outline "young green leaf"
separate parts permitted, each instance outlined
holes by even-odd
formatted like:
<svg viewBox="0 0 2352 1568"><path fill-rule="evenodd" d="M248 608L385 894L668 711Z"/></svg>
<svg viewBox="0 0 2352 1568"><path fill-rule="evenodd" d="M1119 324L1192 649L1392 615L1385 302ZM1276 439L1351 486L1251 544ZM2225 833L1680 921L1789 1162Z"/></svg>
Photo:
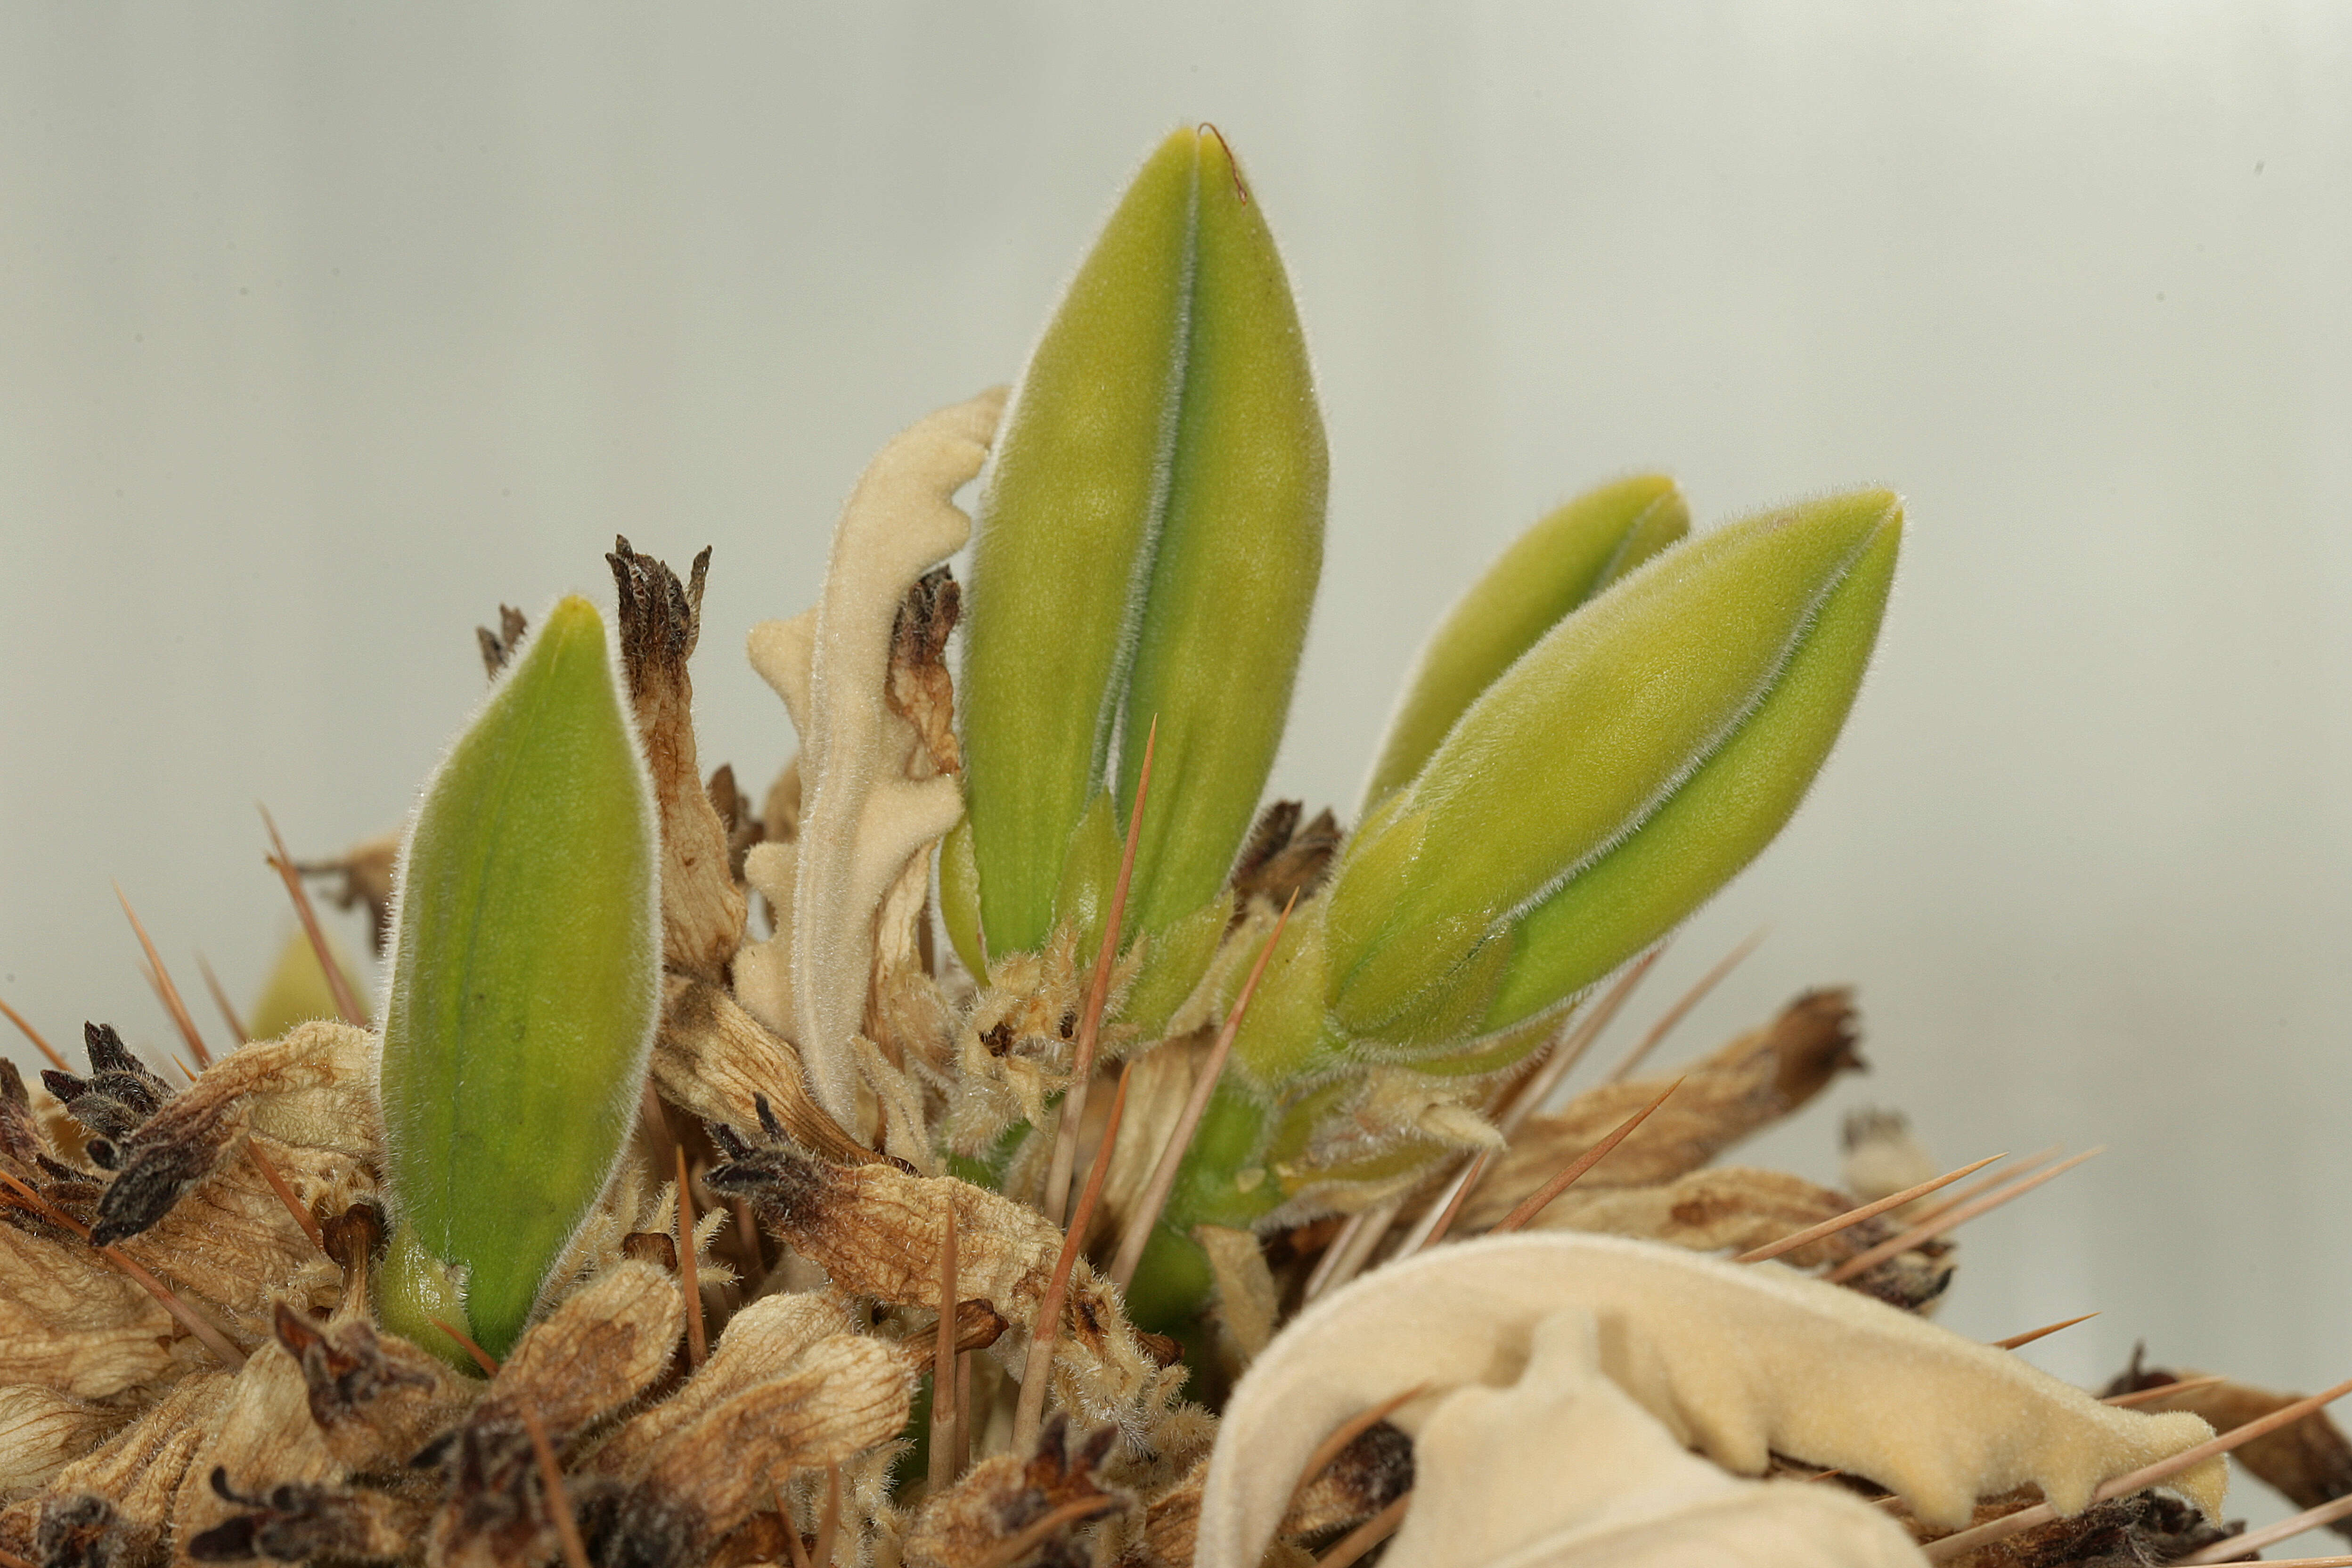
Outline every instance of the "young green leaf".
<svg viewBox="0 0 2352 1568"><path fill-rule="evenodd" d="M1375 1038L1420 1038L1416 1015L1479 1016L1496 1028L1591 982L1682 918L1757 854L1791 815L1844 719L1875 637L1900 537L1900 502L1885 491L1839 497L1738 523L1671 552L1560 623L1465 711L1412 783L1371 815L1350 845L1330 895L1328 931L1331 1013L1348 1033ZM1507 961L1481 950L1525 935Z"/></svg>
<svg viewBox="0 0 2352 1568"><path fill-rule="evenodd" d="M455 1347L429 1323L462 1308L457 1325L501 1355L523 1328L549 1268L604 1187L632 1127L658 1006L658 826L646 773L596 609L575 596L555 605L428 782L403 852L383 1051L381 1088L395 1232L379 1304L387 1325L445 1354Z"/></svg>
<svg viewBox="0 0 2352 1568"><path fill-rule="evenodd" d="M1661 476L1643 476L1611 483L1574 499L1549 513L1513 542L1454 605L1426 644L1389 729L1364 793L1367 811L1409 783L1461 714L1496 678L1568 614L1688 533L1687 504L1675 482Z"/></svg>
<svg viewBox="0 0 2352 1568"><path fill-rule="evenodd" d="M1117 716L1115 699L1164 491L1175 400L1181 384L1198 156L1190 132L1167 140L1138 174L1069 286L1008 407L978 511L961 687L966 793L987 948L996 954L1036 949L1048 934L1069 837L1103 779Z"/></svg>
<svg viewBox="0 0 2352 1568"><path fill-rule="evenodd" d="M980 509L961 695L978 932L991 958L1041 946L1055 923L1101 895L1097 848L1080 831L1107 784L1116 787L1102 819L1123 822L1132 802L1144 731L1157 720L1161 781L1147 803L1133 881L1133 934L1165 932L1218 897L1255 813L1282 728L1319 567L1328 458L1297 318L1271 236L1222 139L1209 130L1172 135L1144 166L1072 283L1019 384Z"/></svg>

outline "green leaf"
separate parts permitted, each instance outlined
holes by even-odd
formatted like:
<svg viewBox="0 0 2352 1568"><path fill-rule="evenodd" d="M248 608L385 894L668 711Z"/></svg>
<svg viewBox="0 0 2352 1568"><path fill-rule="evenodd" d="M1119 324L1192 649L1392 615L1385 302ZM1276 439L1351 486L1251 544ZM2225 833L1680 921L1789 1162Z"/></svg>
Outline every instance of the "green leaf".
<svg viewBox="0 0 2352 1568"><path fill-rule="evenodd" d="M1041 946L1056 921L1083 915L1066 899L1089 888L1098 847L1076 842L1090 811L1123 824L1131 806L1145 731L1158 721L1158 762L1143 819L1127 929L1132 937L1171 930L1218 898L1257 805L1283 726L1320 563L1327 455L1302 337L1274 242L1223 141L1210 131L1172 135L1144 166L1079 271L1022 377L980 507L962 680L966 776L981 934L991 958Z"/></svg>
<svg viewBox="0 0 2352 1568"><path fill-rule="evenodd" d="M1671 479L1643 475L1610 484L1574 499L1543 518L1504 552L1446 616L1426 645L1390 726L1363 798L1368 811L1411 781L1465 710L1502 673L1568 614L1688 533L1688 506Z"/></svg>
<svg viewBox="0 0 2352 1568"><path fill-rule="evenodd" d="M633 1125L658 1005L657 822L647 777L595 608L575 596L556 605L427 784L403 855L381 1073L389 1184L404 1269L386 1271L386 1321L409 1321L446 1303L396 1300L404 1281L429 1298L434 1263L460 1291L471 1333L500 1355L523 1328L548 1270L607 1183Z"/></svg>
<svg viewBox="0 0 2352 1568"><path fill-rule="evenodd" d="M1876 491L1838 498L1740 522L1668 552L1560 623L1464 713L1416 778L1360 831L1336 875L1329 916L1332 1014L1349 1034L1374 1038L1433 1005L1431 994L1475 977L1492 985L1496 965L1469 961L1547 904L1559 908L1530 935L1486 1016L1489 1028L1514 1021L1531 997L1569 994L1609 967L1579 977L1591 954L1633 952L1694 908L1758 853L1792 813L1844 719L1875 636L1900 534L1900 503ZM1578 903L1574 889L1639 838L1647 868L1670 872L1639 899ZM1573 944L1556 933L1553 921L1577 928Z"/></svg>
<svg viewBox="0 0 2352 1568"><path fill-rule="evenodd" d="M1144 808L1133 891L1139 931L1161 931L1218 895L1255 816L1284 729L1320 569L1328 458L1302 332L1274 239L1222 137L1201 134L1187 351L1164 514L1125 698L1117 798L1122 818L1132 806L1145 730L1157 722L1155 778Z"/></svg>
<svg viewBox="0 0 2352 1568"><path fill-rule="evenodd" d="M1117 715L1116 698L1161 502L1182 367L1197 157L1189 133L1170 138L1139 174L1067 289L1008 407L977 515L961 681L966 790L987 950L996 955L1037 949L1048 934L1069 838L1104 777Z"/></svg>

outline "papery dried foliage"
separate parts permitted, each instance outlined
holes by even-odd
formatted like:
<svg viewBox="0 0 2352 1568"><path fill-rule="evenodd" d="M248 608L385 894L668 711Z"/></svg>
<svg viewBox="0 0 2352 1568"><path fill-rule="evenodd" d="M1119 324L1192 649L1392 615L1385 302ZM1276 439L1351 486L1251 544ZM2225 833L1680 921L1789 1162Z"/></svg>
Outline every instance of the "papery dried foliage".
<svg viewBox="0 0 2352 1568"><path fill-rule="evenodd" d="M76 1457L88 1452L127 1422L131 1413L116 1406L80 1399L42 1386L0 1384L0 1497L39 1486Z"/></svg>
<svg viewBox="0 0 2352 1568"><path fill-rule="evenodd" d="M1006 1545L1059 1509L1097 1503L1104 1513L1134 1506L1122 1489L1104 1488L1097 1474L1118 1436L1108 1426L1079 1433L1059 1413L1046 1421L1034 1454L1002 1454L979 1462L942 1495L925 1503L908 1533L904 1559L907 1568L980 1568L999 1562ZM1081 1539L1081 1531L1101 1514L1090 1513L1038 1542L1022 1560L1051 1568L1093 1568L1100 1556Z"/></svg>
<svg viewBox="0 0 2352 1568"><path fill-rule="evenodd" d="M2057 1520L1948 1560L1948 1568L2141 1568L2171 1562L2229 1538L2239 1527L2214 1521L2178 1497L2144 1490L2098 1503L2071 1518ZM2042 1500L2037 1489L2026 1488L1979 1501L1969 1526L1985 1523ZM1938 1539L1950 1531L1918 1525L1898 1508L1890 1510L1923 1542Z"/></svg>
<svg viewBox="0 0 2352 1568"><path fill-rule="evenodd" d="M97 1448L58 1469L40 1493L0 1510L0 1548L44 1565L85 1563L89 1568L138 1564L154 1558L163 1548L180 1484L212 1421L226 1400L233 1378L226 1373L198 1372L180 1380L160 1402Z"/></svg>
<svg viewBox="0 0 2352 1568"><path fill-rule="evenodd" d="M158 1225L179 1201L240 1152L242 1135L251 1131L302 1197L338 1213L375 1186L370 1169L382 1159L375 1135L373 1037L352 1026L320 1021L298 1026L278 1040L247 1045L219 1059L194 1082L116 1139L115 1175L100 1205L93 1240L100 1246L141 1234ZM256 1172L253 1178L275 1208L274 1190ZM234 1268L246 1261L234 1258L222 1260Z"/></svg>
<svg viewBox="0 0 2352 1568"><path fill-rule="evenodd" d="M245 1510L211 1482L215 1470L233 1487L273 1489L279 1486L314 1487L342 1479L344 1467L331 1450L320 1426L310 1417L310 1390L304 1369L286 1349L274 1342L258 1347L235 1378L205 1437L192 1456L172 1507L173 1530L184 1541L214 1529Z"/></svg>
<svg viewBox="0 0 2352 1568"><path fill-rule="evenodd" d="M349 1472L373 1472L406 1464L436 1435L448 1429L480 1395L481 1386L457 1375L440 1359L395 1336L381 1334L363 1315L321 1325L289 1309L280 1309L276 1325L278 1342L294 1357L302 1374L308 1412L332 1457Z"/></svg>
<svg viewBox="0 0 2352 1568"><path fill-rule="evenodd" d="M1801 1108L1842 1072L1859 1068L1850 992L1830 988L1797 997L1770 1025L1740 1036L1682 1074L1621 1081L1587 1090L1558 1113L1530 1118L1468 1202L1459 1222L1466 1231L1488 1228L1562 1165L1594 1145L1680 1077L1683 1083L1654 1115L1580 1182L1588 1188L1647 1186L1673 1180L1704 1165L1740 1140Z"/></svg>
<svg viewBox="0 0 2352 1568"><path fill-rule="evenodd" d="M761 1102L766 1100L781 1134L835 1160L856 1162L872 1158L872 1152L856 1141L808 1093L797 1048L771 1030L723 989L681 974L664 976L663 1011L650 1063L651 1079L664 1100L713 1124L757 1125Z"/></svg>
<svg viewBox="0 0 2352 1568"><path fill-rule="evenodd" d="M534 1418L559 1451L591 1424L639 1395L665 1368L682 1329L681 1299L676 1279L648 1264L623 1261L525 1332L481 1398L436 1452L445 1494L429 1528L428 1556L445 1568L488 1568L554 1556L559 1536L541 1478L530 1428Z"/></svg>
<svg viewBox="0 0 2352 1568"><path fill-rule="evenodd" d="M660 819L663 961L666 970L720 984L745 932L746 900L732 879L729 828L721 820L701 777L691 716L692 687L688 666L698 640L700 608L711 551L698 552L684 584L664 562L635 553L624 537L608 556L618 595L620 655Z"/></svg>
<svg viewBox="0 0 2352 1568"><path fill-rule="evenodd" d="M955 1178L913 1176L887 1164L837 1166L780 1145L756 1150L722 1130L719 1140L731 1159L706 1178L712 1190L748 1198L772 1232L826 1272L835 1289L901 1308L936 1305L949 1210L958 1216L958 1296L984 1300L1007 1323L1033 1323L1045 1299L1063 1240L1061 1230L1031 1207ZM1081 1258L1070 1280L1053 1372L1053 1393L1075 1418L1089 1424L1115 1423L1138 1451L1163 1458L1170 1446L1158 1433L1175 1411L1184 1373L1158 1363L1127 1321L1114 1294Z"/></svg>

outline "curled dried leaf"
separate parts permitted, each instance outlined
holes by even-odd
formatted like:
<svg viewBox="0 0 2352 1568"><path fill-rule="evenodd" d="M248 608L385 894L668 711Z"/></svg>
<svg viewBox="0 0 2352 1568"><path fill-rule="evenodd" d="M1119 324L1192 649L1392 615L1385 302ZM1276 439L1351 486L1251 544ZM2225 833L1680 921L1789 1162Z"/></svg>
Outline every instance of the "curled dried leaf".
<svg viewBox="0 0 2352 1568"><path fill-rule="evenodd" d="M748 1198L771 1230L797 1252L824 1268L836 1289L900 1307L935 1307L949 1210L958 1216L958 1297L983 1300L1008 1323L1025 1329L1043 1305L1063 1240L1062 1232L1028 1205L950 1177L920 1177L878 1163L849 1168L810 1158L782 1145L756 1151L721 1126L713 1131L730 1160L705 1178L711 1191ZM1113 1292L1081 1258L1071 1275L1053 1372L1052 1391L1078 1419L1117 1422L1139 1452L1160 1452L1152 1434L1172 1415L1183 1372L1159 1365L1128 1322ZM1024 1334L1008 1334L1007 1353L1024 1347Z"/></svg>
<svg viewBox="0 0 2352 1568"><path fill-rule="evenodd" d="M792 1024L817 1101L846 1129L857 1130L856 1063L849 1043L862 1024L874 960L876 911L892 885L962 814L962 797L952 777L937 773L922 736L887 703L895 635L908 591L969 539L971 521L949 498L979 473L1004 403L1001 389L930 416L885 447L854 490L837 528L820 605L793 623L765 623L751 635L753 667L784 697L802 735L803 800L789 935Z"/></svg>
<svg viewBox="0 0 2352 1568"><path fill-rule="evenodd" d="M618 645L660 821L662 952L666 969L721 984L744 932L746 903L731 875L729 834L701 779L691 713L692 686L688 666L698 640L699 613L711 551L698 553L686 584L660 560L635 552L624 537L606 558L616 583L619 622Z"/></svg>
<svg viewBox="0 0 2352 1568"><path fill-rule="evenodd" d="M1493 1381L1525 1357L1538 1321L1575 1308L1597 1321L1602 1371L1672 1436L1737 1473L1762 1474L1773 1451L1865 1477L1902 1494L1924 1519L1953 1524L1969 1519L1977 1498L2032 1480L2062 1511L2080 1510L2100 1481L2193 1447L2210 1432L2201 1421L2111 1409L2011 1356L1774 1264L1739 1266L1645 1242L1559 1233L1524 1233L1433 1249L1379 1271L1321 1300L1292 1323L1236 1387L1213 1463L1202 1515L1204 1564L1249 1564L1278 1521L1297 1467L1321 1434L1362 1407L1423 1381L1442 1389ZM2174 1483L2210 1512L2226 1479L2221 1465L2206 1461ZM1426 1401L1412 1402L1392 1419L1411 1431L1429 1414Z"/></svg>
<svg viewBox="0 0 2352 1568"><path fill-rule="evenodd" d="M1415 1443L1415 1500L1386 1559L1400 1568L1454 1568L1525 1559L1571 1568L1650 1568L1699 1561L1786 1568L1917 1568L1922 1560L1906 1531L1878 1510L1838 1489L1740 1479L1696 1457L1603 1372L1600 1325L1591 1311L1570 1308L1535 1323L1520 1375L1501 1388L1474 1383L1449 1394L1422 1423Z"/></svg>
<svg viewBox="0 0 2352 1568"><path fill-rule="evenodd" d="M1584 1179L1584 1186L1647 1186L1672 1180L1709 1163L1729 1146L1804 1105L1842 1071L1860 1068L1850 992L1832 989L1806 993L1789 1005L1771 1024L1742 1035L1686 1070L1682 1086L1658 1112ZM1607 1083L1576 1097L1559 1113L1530 1118L1468 1202L1458 1224L1465 1230L1486 1229L1568 1161L1590 1148L1659 1094L1672 1079L1664 1077Z"/></svg>

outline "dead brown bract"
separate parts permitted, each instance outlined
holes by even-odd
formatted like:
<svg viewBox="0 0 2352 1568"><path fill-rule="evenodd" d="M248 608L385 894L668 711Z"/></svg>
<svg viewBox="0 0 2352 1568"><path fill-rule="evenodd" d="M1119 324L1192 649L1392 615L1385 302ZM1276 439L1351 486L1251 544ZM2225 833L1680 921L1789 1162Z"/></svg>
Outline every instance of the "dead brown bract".
<svg viewBox="0 0 2352 1568"><path fill-rule="evenodd" d="M1839 1074L1858 1068L1851 997L1844 990L1810 992L1790 1004L1770 1026L1739 1037L1688 1069L1675 1100L1612 1156L1598 1182L1613 1186L1643 1186L1671 1180L1708 1163L1738 1141L1801 1108ZM1578 1096L1558 1114L1531 1117L1465 1205L1459 1223L1471 1231L1486 1231L1559 1166L1589 1149L1633 1112L1658 1097L1667 1079L1612 1082Z"/></svg>

